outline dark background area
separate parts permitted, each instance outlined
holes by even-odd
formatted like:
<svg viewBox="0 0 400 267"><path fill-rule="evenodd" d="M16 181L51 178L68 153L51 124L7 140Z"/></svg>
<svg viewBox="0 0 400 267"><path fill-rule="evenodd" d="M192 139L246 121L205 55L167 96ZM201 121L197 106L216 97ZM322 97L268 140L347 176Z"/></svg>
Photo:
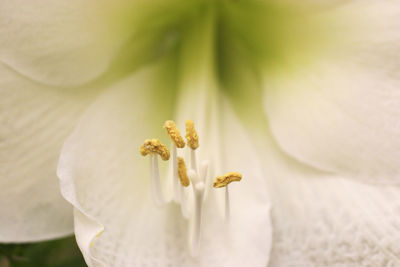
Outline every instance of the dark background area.
<svg viewBox="0 0 400 267"><path fill-rule="evenodd" d="M87 266L77 245L74 236L50 241L34 243L14 244L0 244L0 267L85 267Z"/></svg>

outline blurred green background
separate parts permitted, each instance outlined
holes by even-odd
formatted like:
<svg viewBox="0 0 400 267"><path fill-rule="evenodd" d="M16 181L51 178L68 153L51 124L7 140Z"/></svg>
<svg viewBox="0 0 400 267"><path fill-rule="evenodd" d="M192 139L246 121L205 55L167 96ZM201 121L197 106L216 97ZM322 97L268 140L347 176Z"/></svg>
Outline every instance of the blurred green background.
<svg viewBox="0 0 400 267"><path fill-rule="evenodd" d="M50 241L34 243L14 244L0 244L0 267L75 267L83 267L87 266L77 245L74 236Z"/></svg>

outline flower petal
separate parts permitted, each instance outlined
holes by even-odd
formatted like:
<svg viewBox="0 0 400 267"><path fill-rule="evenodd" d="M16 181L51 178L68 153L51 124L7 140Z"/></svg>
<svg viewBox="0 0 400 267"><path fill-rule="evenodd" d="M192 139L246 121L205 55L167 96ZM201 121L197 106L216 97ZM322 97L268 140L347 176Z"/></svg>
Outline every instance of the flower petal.
<svg viewBox="0 0 400 267"><path fill-rule="evenodd" d="M70 133L90 98L90 94L79 91L54 90L50 87L39 84L23 77L0 63L0 165L0 186L2 190L0 197L0 242L23 242L47 239L63 236L72 233L72 208L61 196L56 175L56 166L63 141Z"/></svg>
<svg viewBox="0 0 400 267"><path fill-rule="evenodd" d="M234 114L233 109L227 99L217 91L213 91L213 83L197 82L198 87L192 84L181 97L178 119L183 126L185 119L189 117L198 122L198 126L200 139L200 147L198 152L199 160L206 159L210 162L209 176L214 180L216 176L232 171L238 171L243 174L243 179L237 184L229 185L231 205L231 216L229 228L221 217L224 212L224 188L220 189L210 188L208 201L205 210L203 225L202 247L200 251L200 257L193 262L193 266L264 266L268 264L270 250L272 229L270 219L270 201L266 188L265 175L262 171L261 162L250 137Z"/></svg>
<svg viewBox="0 0 400 267"><path fill-rule="evenodd" d="M274 236L271 257L269 266L350 266L396 266L400 264L400 249L399 244L400 236L398 228L400 221L400 187L391 185L371 185L352 180L345 176L322 173L309 168L305 168L281 153L271 141L264 149L264 167L268 174L267 179L273 205L272 213Z"/></svg>
<svg viewBox="0 0 400 267"><path fill-rule="evenodd" d="M151 234L153 230L160 234L160 241L163 237L163 226L165 212L154 207L149 194L149 186L148 167L142 163L148 161L139 154L139 146L147 138L157 137L152 134L164 133L164 129L156 130L168 117L168 97L162 98L162 91L154 91L158 88L170 89L169 71L163 77L160 66L146 69L139 73L129 77L105 91L87 111L76 129L65 143L59 163L58 172L64 197L74 205L79 211L75 217L75 224L77 240L88 263L97 266L95 262L103 262L107 266L124 266L123 260L131 261L136 258L147 260L154 258L151 250L154 245L158 249L162 249L165 244L160 242L163 246L159 247ZM95 241L96 231L90 229L100 230L104 226L105 232ZM91 241L94 241L94 246L90 248ZM145 238L148 233L150 238ZM165 66L161 69L165 72ZM92 233L91 237L86 235Z"/></svg>
<svg viewBox="0 0 400 267"><path fill-rule="evenodd" d="M145 138L165 136L164 140L168 140L162 126L164 120L172 118L173 105L162 105L163 101L155 103L159 99L166 101L160 94L160 88L175 98L172 88L175 84L171 82L170 66L152 66L128 78L104 93L88 111L75 131L65 144L58 169L63 194L79 211L79 216L75 217L75 228L88 227L93 230L76 231L77 239L89 266L141 266L145 264L154 266L242 266L245 262L255 266L265 266L268 260L271 232L269 217L269 206L265 187L259 184L265 182L259 170L259 165L243 130L230 115L228 108L220 108L230 126L218 135L226 137L218 144L224 147L222 154L228 168L240 168L245 178L242 184L232 185L232 230L225 225L218 209L212 202L205 208L202 247L198 258L190 258L187 243L187 222L180 213L180 208L172 203L161 209L156 208L151 200L147 164L143 164L147 159L142 158L137 150ZM192 115L191 111L199 111L198 106L206 107L202 101L196 101L197 97L192 95L188 97L193 103L186 112L179 109L179 114ZM95 239L96 229L100 230L104 225L104 233ZM239 137L245 147L234 144ZM212 157L213 150L200 154ZM200 122L197 128L201 129L208 124ZM94 220L97 224L88 223L87 218ZM205 134L204 147L207 141ZM92 240L95 244L90 248ZM203 149L201 143L199 150Z"/></svg>
<svg viewBox="0 0 400 267"><path fill-rule="evenodd" d="M26 76L32 79L51 85L69 86L84 83L96 78L106 70L115 48L108 43L108 39L104 38L104 33L101 29L101 17L96 15L95 11L99 9L101 1L54 1L44 0L32 2L24 0L10 1L5 0L1 5L0 32L0 61Z"/></svg>
<svg viewBox="0 0 400 267"><path fill-rule="evenodd" d="M344 41L344 45L310 65L302 65L298 62L289 62L285 72L277 78L267 78L265 86L265 110L269 118L273 133L282 149L299 160L317 168L372 183L400 183L400 130L398 120L400 116L400 78L400 53L400 22L398 18L400 11L398 1L367 2L351 1L341 9L355 16L345 25L352 29L353 36Z"/></svg>

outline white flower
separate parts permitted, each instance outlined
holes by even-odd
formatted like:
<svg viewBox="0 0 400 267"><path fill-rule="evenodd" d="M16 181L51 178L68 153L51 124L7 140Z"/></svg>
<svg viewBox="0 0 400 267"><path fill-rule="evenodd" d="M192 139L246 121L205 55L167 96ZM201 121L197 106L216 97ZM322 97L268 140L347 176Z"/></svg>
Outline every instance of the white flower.
<svg viewBox="0 0 400 267"><path fill-rule="evenodd" d="M120 1L116 4L96 1L56 2L3 2L0 20L0 38L1 116L1 163L5 162L1 185L5 193L0 196L1 206L0 241L27 241L61 236L70 232L69 208L58 194L55 168L62 143L66 139L58 166L62 194L74 207L75 235L89 266L168 266L265 266L269 260L269 266L335 266L398 265L399 188L400 162L399 122L400 3L396 0L320 3L313 1L295 4L291 1L178 1ZM198 157L210 161L210 177L229 171L240 171L244 180L232 186L230 228L219 218L221 201L205 201L201 241L197 257L190 255L187 243L187 223L174 203L159 209L151 201L147 161L136 151L146 138L158 137L168 141L161 126L166 119L175 119L181 128L185 119L194 119L201 141ZM269 218L269 207L272 206L272 229ZM166 178L167 170L161 170L161 176Z"/></svg>

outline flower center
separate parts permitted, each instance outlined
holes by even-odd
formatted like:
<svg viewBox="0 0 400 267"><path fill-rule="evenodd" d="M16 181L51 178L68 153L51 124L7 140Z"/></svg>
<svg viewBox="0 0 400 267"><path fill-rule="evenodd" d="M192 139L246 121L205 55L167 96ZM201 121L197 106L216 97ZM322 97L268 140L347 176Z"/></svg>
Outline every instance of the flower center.
<svg viewBox="0 0 400 267"><path fill-rule="evenodd" d="M207 200L205 192L213 189L210 175L208 173L209 162L205 160L198 166L196 151L199 147L199 138L194 126L194 122L190 120L186 121L186 138L188 147L190 150L190 166L188 171L184 158L178 156L178 148L181 149L185 148L186 144L174 122L169 120L165 122L164 127L171 140L172 160L172 178L169 182L173 189L173 195L172 200L181 206L181 212L183 217L189 220L189 238L190 252L192 256L196 256L198 252L200 244L201 227L203 206ZM170 153L166 146L161 143L158 139L147 139L138 151L144 156L150 155L150 184L152 197L155 204L160 207L164 206L169 202L165 196L161 183L158 162L159 155L165 161L170 160ZM241 181L242 175L237 172L230 172L221 176L217 176L213 184L213 188L225 188L225 219L229 222L230 210L230 202L228 184L234 181Z"/></svg>
<svg viewBox="0 0 400 267"><path fill-rule="evenodd" d="M115 35L124 37L125 42L120 51L122 64L136 65L137 61L150 61L159 59L164 54L181 54L185 48L187 39L191 39L193 34L200 34L198 26L202 21L211 19L213 30L209 32L212 42L216 74L226 89L232 91L237 83L237 79L245 80L249 76L248 72L255 72L258 76L263 70L287 72L287 64L293 61L308 64L322 50L332 44L332 22L328 19L321 19L317 14L322 4L307 2L270 0L266 1L250 0L201 0L191 1L175 0L166 2L162 1L135 1L128 6L122 5L113 8L109 20L110 28L114 29ZM198 46L200 51L204 43L199 42ZM244 73L237 71L247 69ZM183 59L176 58L178 62Z"/></svg>

